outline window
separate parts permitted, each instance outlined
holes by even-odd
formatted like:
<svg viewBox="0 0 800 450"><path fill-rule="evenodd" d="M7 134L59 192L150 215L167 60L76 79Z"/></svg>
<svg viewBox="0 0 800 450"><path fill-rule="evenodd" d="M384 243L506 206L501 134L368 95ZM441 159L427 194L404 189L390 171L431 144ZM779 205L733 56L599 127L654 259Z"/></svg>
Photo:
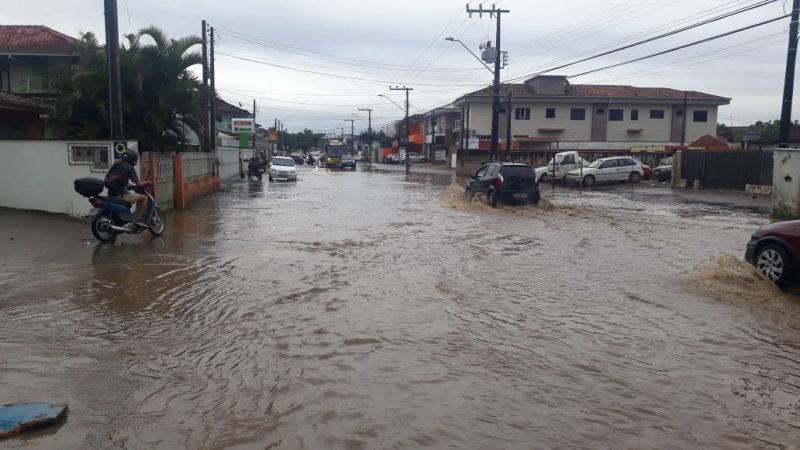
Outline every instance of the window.
<svg viewBox="0 0 800 450"><path fill-rule="evenodd" d="M101 172L107 171L110 167L110 145L98 144L68 144L68 162L72 165L90 165L90 171Z"/></svg>
<svg viewBox="0 0 800 450"><path fill-rule="evenodd" d="M683 116L683 110L676 110L676 116L680 117Z"/></svg>
<svg viewBox="0 0 800 450"><path fill-rule="evenodd" d="M515 108L515 119L518 120L530 120L530 108Z"/></svg>
<svg viewBox="0 0 800 450"><path fill-rule="evenodd" d="M609 121L622 121L624 117L624 110L622 109L609 109Z"/></svg>
<svg viewBox="0 0 800 450"><path fill-rule="evenodd" d="M696 122L707 122L708 120L708 111L703 110L701 111L694 111L693 114L693 121Z"/></svg>
<svg viewBox="0 0 800 450"><path fill-rule="evenodd" d="M571 154L569 155L564 156L560 163L560 165L576 164L575 163L575 159L574 155Z"/></svg>
<svg viewBox="0 0 800 450"><path fill-rule="evenodd" d="M481 168L477 171L475 176L480 178L486 176L487 173L489 169L489 167L488 165Z"/></svg>
<svg viewBox="0 0 800 450"><path fill-rule="evenodd" d="M632 109L630 112L630 117L631 121L638 121L639 117L639 110L637 109Z"/></svg>
<svg viewBox="0 0 800 450"><path fill-rule="evenodd" d="M598 108L600 109L597 109L597 114L600 115L604 114L605 112L606 111L602 108Z"/></svg>
<svg viewBox="0 0 800 450"><path fill-rule="evenodd" d="M630 159L621 159L619 160L618 161L618 165L622 167L627 166L633 166L637 164L632 160Z"/></svg>
<svg viewBox="0 0 800 450"><path fill-rule="evenodd" d="M612 160L607 160L600 165L599 169L604 169L613 168L618 166L618 161L614 159L610 159Z"/></svg>
<svg viewBox="0 0 800 450"><path fill-rule="evenodd" d="M490 165L487 174L488 177L492 178L496 177L499 171L499 167L496 165Z"/></svg>
<svg viewBox="0 0 800 450"><path fill-rule="evenodd" d="M664 110L650 110L650 119L663 119L664 117Z"/></svg>
<svg viewBox="0 0 800 450"><path fill-rule="evenodd" d="M554 108L546 108L545 114L545 118L552 119L556 118L556 109Z"/></svg>
<svg viewBox="0 0 800 450"><path fill-rule="evenodd" d="M10 91L10 70L7 68L0 68L0 91Z"/></svg>
<svg viewBox="0 0 800 450"><path fill-rule="evenodd" d="M570 119L573 120L585 120L585 112L586 112L584 108L571 108L570 113Z"/></svg>

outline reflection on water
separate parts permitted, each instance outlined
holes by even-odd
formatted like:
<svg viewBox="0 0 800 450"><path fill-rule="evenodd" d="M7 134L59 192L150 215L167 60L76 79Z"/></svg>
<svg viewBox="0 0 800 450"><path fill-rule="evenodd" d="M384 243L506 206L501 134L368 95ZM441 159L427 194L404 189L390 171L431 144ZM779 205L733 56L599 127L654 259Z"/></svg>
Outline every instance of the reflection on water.
<svg viewBox="0 0 800 450"><path fill-rule="evenodd" d="M302 168L297 184L237 179L221 193L194 204L191 210L168 216L168 231L163 239L123 239L114 246L96 246L77 262L45 264L38 272L10 269L0 300L4 326L0 328L0 398L10 401L49 399L70 402L71 420L54 435L9 441L12 447L51 448L552 448L792 448L800 446L800 370L798 366L800 303L763 285L749 267L726 255L739 255L754 226L767 220L758 214L661 198L655 202L638 192L546 192L542 207L487 207L480 198L468 203L449 175L328 172Z"/></svg>

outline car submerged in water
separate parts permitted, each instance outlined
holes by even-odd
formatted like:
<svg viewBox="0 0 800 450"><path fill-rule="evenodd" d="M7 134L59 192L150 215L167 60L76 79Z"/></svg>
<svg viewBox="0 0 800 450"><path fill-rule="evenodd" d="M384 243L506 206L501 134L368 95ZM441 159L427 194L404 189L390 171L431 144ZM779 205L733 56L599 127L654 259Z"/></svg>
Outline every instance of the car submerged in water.
<svg viewBox="0 0 800 450"><path fill-rule="evenodd" d="M275 157L271 162L269 170L269 181L276 181L282 180L286 181L297 181L297 174L295 161L289 157Z"/></svg>
<svg viewBox="0 0 800 450"><path fill-rule="evenodd" d="M534 170L531 166L516 163L492 162L483 166L472 176L465 188L465 195L469 200L478 195L484 195L489 206L496 207L499 202L509 202L513 204L532 204L536 206L540 200L540 193Z"/></svg>
<svg viewBox="0 0 800 450"><path fill-rule="evenodd" d="M752 264L770 281L782 288L787 287L791 282L796 280L800 266L800 220L793 220L761 226L752 236L746 247L745 259Z"/></svg>

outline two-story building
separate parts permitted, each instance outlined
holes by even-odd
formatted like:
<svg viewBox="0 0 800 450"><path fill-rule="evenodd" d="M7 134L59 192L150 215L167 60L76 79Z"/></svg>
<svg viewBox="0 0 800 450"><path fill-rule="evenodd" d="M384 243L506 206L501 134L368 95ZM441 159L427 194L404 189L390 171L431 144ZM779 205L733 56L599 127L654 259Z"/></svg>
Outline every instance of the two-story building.
<svg viewBox="0 0 800 450"><path fill-rule="evenodd" d="M663 143L691 142L705 135L715 136L718 106L730 104L730 99L706 93L662 88L638 87L618 85L587 85L571 84L565 76L538 75L520 84L504 84L500 87L504 111L500 115L500 136L503 140L508 134L508 114L513 114L510 118L512 140L576 142ZM488 87L460 97L453 105L464 109L466 132L482 141L489 140L491 134L492 88ZM512 97L511 108L506 106L509 91Z"/></svg>
<svg viewBox="0 0 800 450"><path fill-rule="evenodd" d="M75 51L77 40L44 26L18 26L0 25L0 139L39 139L45 137L45 122L52 109L58 93L47 86L47 80L52 74L77 62Z"/></svg>

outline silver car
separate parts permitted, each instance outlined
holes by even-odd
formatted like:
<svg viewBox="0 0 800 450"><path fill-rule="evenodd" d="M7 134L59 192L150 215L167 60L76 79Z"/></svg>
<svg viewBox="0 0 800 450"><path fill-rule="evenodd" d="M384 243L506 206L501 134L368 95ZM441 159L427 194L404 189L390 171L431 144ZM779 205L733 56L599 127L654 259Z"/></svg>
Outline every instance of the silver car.
<svg viewBox="0 0 800 450"><path fill-rule="evenodd" d="M275 157L271 162L269 170L269 180L272 181L274 180L297 181L297 174L295 161L291 158L287 157Z"/></svg>
<svg viewBox="0 0 800 450"><path fill-rule="evenodd" d="M581 183L585 186L592 186L598 183L628 181L633 183L637 183L642 179L644 172L642 165L633 158L625 156L618 157L602 158L595 161L586 167L568 172L566 177L568 182L573 183Z"/></svg>

